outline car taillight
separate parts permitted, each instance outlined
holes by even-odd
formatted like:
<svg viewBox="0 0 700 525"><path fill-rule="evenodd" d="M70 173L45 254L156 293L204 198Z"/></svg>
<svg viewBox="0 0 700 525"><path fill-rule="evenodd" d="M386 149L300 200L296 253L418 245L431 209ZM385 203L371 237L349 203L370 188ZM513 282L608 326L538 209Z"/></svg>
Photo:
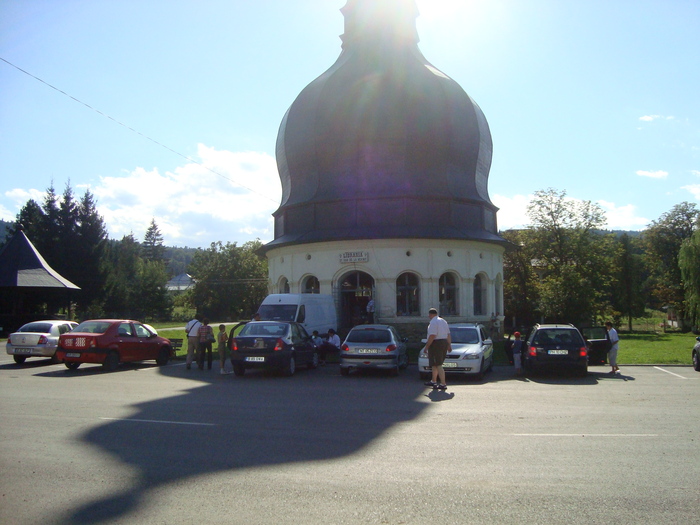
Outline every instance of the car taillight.
<svg viewBox="0 0 700 525"><path fill-rule="evenodd" d="M349 348L347 344L342 344L341 346L341 350L346 352L349 351Z"/></svg>
<svg viewBox="0 0 700 525"><path fill-rule="evenodd" d="M529 349L529 355L533 357L537 356L536 355L536 348L535 346L531 346Z"/></svg>
<svg viewBox="0 0 700 525"><path fill-rule="evenodd" d="M274 346L274 351L279 351L283 350L284 347L284 343L282 339L280 338L278 339L277 339L275 347Z"/></svg>
<svg viewBox="0 0 700 525"><path fill-rule="evenodd" d="M391 344L387 346L386 351L386 352L390 352L395 350L397 348L395 344Z"/></svg>
<svg viewBox="0 0 700 525"><path fill-rule="evenodd" d="M231 345L231 350L234 351L238 351L238 347L236 339L233 339Z"/></svg>
<svg viewBox="0 0 700 525"><path fill-rule="evenodd" d="M586 357L587 355L587 348L585 346L580 348L580 357Z"/></svg>
<svg viewBox="0 0 700 525"><path fill-rule="evenodd" d="M44 337L43 335L39 337L38 344L45 344L49 341L48 340L45 335Z"/></svg>

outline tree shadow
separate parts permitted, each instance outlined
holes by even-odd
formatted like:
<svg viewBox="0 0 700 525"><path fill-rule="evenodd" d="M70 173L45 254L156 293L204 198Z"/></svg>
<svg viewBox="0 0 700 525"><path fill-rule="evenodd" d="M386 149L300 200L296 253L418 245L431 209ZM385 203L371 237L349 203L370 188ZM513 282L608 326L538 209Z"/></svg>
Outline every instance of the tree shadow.
<svg viewBox="0 0 700 525"><path fill-rule="evenodd" d="M159 372L165 376L196 379L197 385L180 395L133 405L134 414L127 419L110 421L84 434L81 439L87 444L110 455L137 472L139 478L127 491L94 500L61 519L65 523L99 523L122 518L137 510L159 486L206 474L265 466L334 459L357 453L396 424L416 418L429 404L418 399L425 389L421 382L412 380L405 372L398 378L363 375L349 381L341 377L337 365L316 370L298 370L294 377L288 378L261 371L247 371L245 376L220 375L217 366L211 371L187 370L181 365L162 367ZM67 374L62 370L63 377L70 377L79 371Z"/></svg>

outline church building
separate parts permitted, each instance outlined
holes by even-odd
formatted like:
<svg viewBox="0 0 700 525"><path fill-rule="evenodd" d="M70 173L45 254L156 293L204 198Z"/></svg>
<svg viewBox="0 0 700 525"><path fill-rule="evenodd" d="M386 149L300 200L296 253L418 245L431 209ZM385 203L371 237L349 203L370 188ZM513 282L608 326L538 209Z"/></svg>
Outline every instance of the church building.
<svg viewBox="0 0 700 525"><path fill-rule="evenodd" d="M344 17L341 54L334 64L302 90L283 118L277 140L276 155L283 196L274 217L274 239L261 249L269 262L270 293L320 293L334 296L342 331L365 321L367 301L374 299L376 323L425 326L429 307L436 307L449 322L486 322L503 312L503 256L507 243L497 232L497 209L488 196L488 178L492 155L492 143L488 123L480 108L456 82L426 60L419 49L416 22L418 12L414 0L349 0L341 10Z"/></svg>

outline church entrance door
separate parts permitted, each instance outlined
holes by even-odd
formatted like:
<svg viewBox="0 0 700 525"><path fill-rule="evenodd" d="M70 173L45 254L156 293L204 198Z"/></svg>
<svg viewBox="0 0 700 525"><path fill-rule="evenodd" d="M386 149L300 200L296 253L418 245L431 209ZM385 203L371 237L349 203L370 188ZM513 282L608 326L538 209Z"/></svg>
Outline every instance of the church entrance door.
<svg viewBox="0 0 700 525"><path fill-rule="evenodd" d="M345 333L354 326L366 323L368 319L366 307L370 299L374 293L374 280L371 275L360 271L355 271L345 274L340 280L341 309L340 324L339 328Z"/></svg>

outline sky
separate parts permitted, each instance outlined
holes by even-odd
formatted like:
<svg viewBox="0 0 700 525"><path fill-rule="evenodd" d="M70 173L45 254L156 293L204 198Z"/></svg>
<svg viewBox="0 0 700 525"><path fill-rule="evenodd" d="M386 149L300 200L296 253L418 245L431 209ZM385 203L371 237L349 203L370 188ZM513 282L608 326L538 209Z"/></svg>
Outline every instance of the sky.
<svg viewBox="0 0 700 525"><path fill-rule="evenodd" d="M154 218L167 246L209 247L212 242L272 241L272 213L279 207L281 188L275 160L275 144L282 117L303 88L329 68L340 55L344 0L0 0L0 218L11 222L30 198L41 204L50 185L61 195L69 184L78 198L90 190L112 240L131 234L140 241ZM528 225L527 206L535 192L551 188L565 192L568 198L595 202L605 210L608 229L641 230L682 201L700 204L700 4L695 0L417 0L419 47L426 59L461 85L487 116L493 142L493 159L489 179L489 196L498 209L498 227L502 230Z"/></svg>

